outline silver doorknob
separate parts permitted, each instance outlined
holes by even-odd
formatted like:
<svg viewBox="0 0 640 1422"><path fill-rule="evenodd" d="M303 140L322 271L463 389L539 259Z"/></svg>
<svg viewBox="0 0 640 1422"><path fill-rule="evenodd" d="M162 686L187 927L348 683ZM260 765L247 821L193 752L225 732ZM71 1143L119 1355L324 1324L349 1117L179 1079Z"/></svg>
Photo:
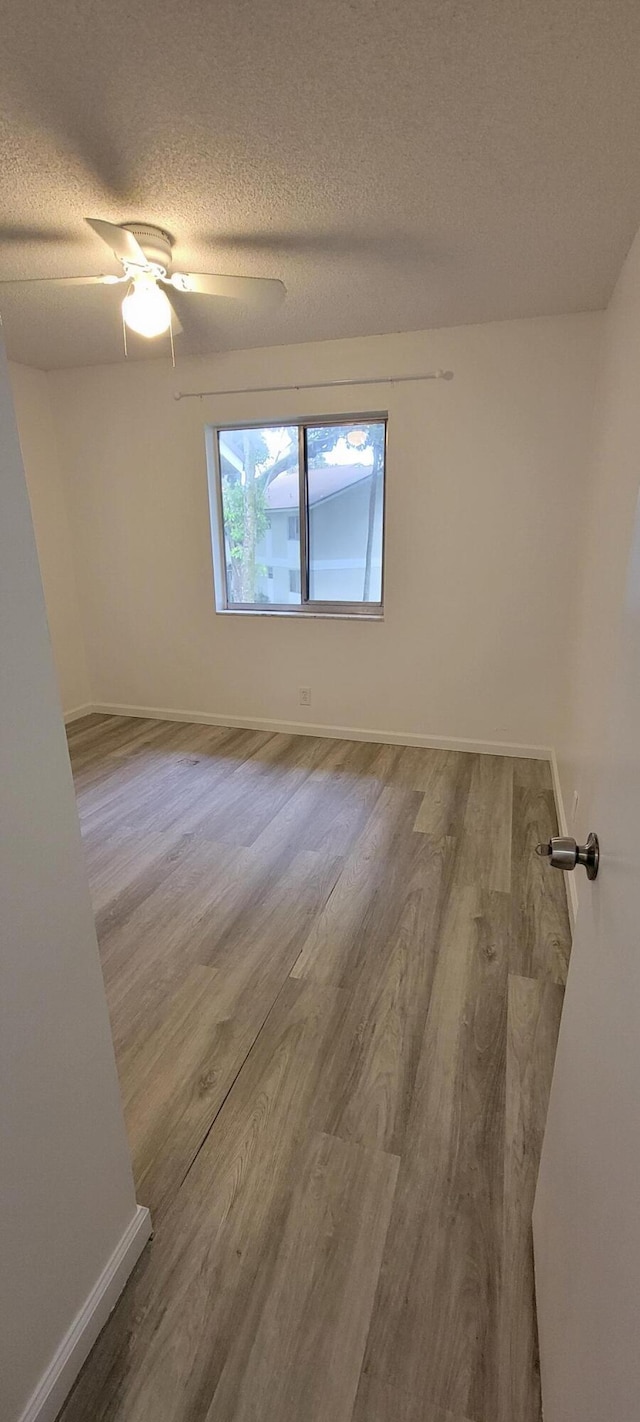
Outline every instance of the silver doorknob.
<svg viewBox="0 0 640 1422"><path fill-rule="evenodd" d="M545 843L537 844L536 853L541 857L548 857L552 867L559 868L571 872L578 865L585 867L588 879L593 881L597 877L599 865L599 846L598 837L594 832L590 832L585 845L579 846L574 838L558 836L552 837Z"/></svg>

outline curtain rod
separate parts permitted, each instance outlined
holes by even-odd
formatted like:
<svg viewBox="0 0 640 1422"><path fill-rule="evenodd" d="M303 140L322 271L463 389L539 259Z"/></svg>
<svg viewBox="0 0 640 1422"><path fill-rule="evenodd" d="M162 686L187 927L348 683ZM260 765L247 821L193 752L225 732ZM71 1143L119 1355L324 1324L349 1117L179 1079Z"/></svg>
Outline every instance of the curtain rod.
<svg viewBox="0 0 640 1422"><path fill-rule="evenodd" d="M253 393L274 393L329 388L389 384L441 379L449 381L454 378L454 371L439 369L431 372L405 375L393 377L371 377L356 379L333 380L293 384L249 387L241 387L223 390L212 390L192 392L174 392L174 399L178 401L191 398L201 399L210 396L218 396Z"/></svg>

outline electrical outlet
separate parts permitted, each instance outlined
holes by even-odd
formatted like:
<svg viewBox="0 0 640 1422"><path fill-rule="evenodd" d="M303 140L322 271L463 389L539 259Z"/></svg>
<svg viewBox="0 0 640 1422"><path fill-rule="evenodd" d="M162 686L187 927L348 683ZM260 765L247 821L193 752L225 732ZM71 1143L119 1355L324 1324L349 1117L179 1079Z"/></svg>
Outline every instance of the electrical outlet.
<svg viewBox="0 0 640 1422"><path fill-rule="evenodd" d="M572 805L571 823L573 828L575 824L577 813L579 801L579 794L577 790L574 790Z"/></svg>
<svg viewBox="0 0 640 1422"><path fill-rule="evenodd" d="M311 687L299 687L299 701L300 705L307 706L311 705Z"/></svg>

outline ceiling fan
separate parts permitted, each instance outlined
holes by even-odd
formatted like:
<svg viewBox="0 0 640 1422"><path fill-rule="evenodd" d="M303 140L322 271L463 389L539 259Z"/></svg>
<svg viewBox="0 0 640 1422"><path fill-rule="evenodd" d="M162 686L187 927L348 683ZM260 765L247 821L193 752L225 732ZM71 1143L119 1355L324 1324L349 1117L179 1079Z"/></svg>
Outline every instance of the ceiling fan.
<svg viewBox="0 0 640 1422"><path fill-rule="evenodd" d="M135 223L117 224L101 219L86 218L89 226L109 247L122 266L122 275L104 275L23 279L28 282L51 283L62 286L127 283L127 292L122 303L123 321L129 329L147 338L153 338L167 331L180 332L182 327L173 306L172 292L236 299L255 308L269 307L279 303L285 295L285 285L278 279L172 272L172 238L162 229L152 225ZM20 278L0 285L19 285Z"/></svg>

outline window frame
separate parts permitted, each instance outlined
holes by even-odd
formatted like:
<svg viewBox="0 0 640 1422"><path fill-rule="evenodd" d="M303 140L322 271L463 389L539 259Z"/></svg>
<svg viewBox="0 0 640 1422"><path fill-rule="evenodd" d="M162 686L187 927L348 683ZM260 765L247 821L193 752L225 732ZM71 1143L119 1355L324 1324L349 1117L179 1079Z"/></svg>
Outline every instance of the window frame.
<svg viewBox="0 0 640 1422"><path fill-rule="evenodd" d="M388 453L388 411L359 412L355 413L306 417L299 416L247 421L226 420L208 424L205 429L216 613L223 614L349 618L379 620L384 619ZM281 428L296 427L298 436L300 591L300 604L229 603L228 595L221 470L219 450L219 433L229 429L250 429ZM341 425L354 426L367 423L384 424L382 487L383 506L382 510L381 595L379 601L360 602L322 601L309 599L309 518L306 428Z"/></svg>

